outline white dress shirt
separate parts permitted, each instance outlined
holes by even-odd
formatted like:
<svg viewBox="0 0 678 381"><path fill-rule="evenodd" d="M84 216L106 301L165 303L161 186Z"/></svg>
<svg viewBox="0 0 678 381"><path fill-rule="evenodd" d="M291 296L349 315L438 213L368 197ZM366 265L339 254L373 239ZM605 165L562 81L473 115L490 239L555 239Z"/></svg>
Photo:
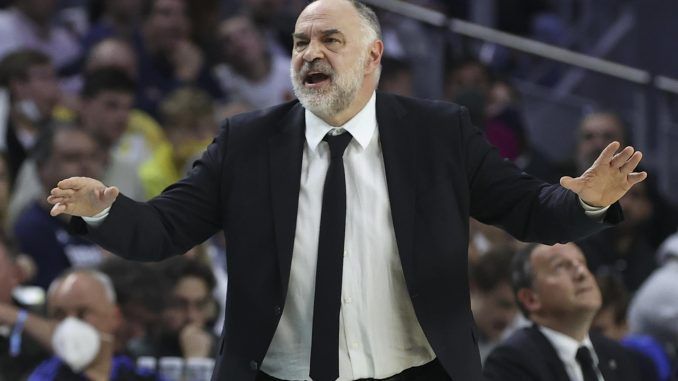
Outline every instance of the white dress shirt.
<svg viewBox="0 0 678 381"><path fill-rule="evenodd" d="M544 335L554 348L564 366L567 373L571 381L583 381L583 373L581 367L576 359L576 354L580 346L586 346L589 350L591 354L597 375L599 381L605 381L598 367L599 361L590 339L588 335L581 343L571 337L547 327L539 326L539 329Z"/></svg>
<svg viewBox="0 0 678 381"><path fill-rule="evenodd" d="M435 356L417 320L407 290L395 239L383 160L376 119L375 94L364 108L342 127L353 136L344 154L347 211L339 335L339 380L351 380L363 378L388 378L408 368L421 365L433 360ZM309 380L314 295L320 219L324 182L330 159L329 146L321 140L333 128L306 110L306 139L303 155L297 222L289 285L284 311L262 366L261 370L274 377L287 380Z"/></svg>

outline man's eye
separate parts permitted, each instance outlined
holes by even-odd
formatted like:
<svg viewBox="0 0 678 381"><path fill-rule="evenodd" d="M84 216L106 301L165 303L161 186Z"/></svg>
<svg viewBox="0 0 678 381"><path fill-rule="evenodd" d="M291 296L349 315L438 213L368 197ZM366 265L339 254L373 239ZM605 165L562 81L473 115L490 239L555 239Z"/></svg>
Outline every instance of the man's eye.
<svg viewBox="0 0 678 381"><path fill-rule="evenodd" d="M297 41L295 44L295 48L299 49L304 47L308 45L308 42L304 41Z"/></svg>
<svg viewBox="0 0 678 381"><path fill-rule="evenodd" d="M339 40L335 38L326 38L325 41L326 43L331 44L339 43Z"/></svg>

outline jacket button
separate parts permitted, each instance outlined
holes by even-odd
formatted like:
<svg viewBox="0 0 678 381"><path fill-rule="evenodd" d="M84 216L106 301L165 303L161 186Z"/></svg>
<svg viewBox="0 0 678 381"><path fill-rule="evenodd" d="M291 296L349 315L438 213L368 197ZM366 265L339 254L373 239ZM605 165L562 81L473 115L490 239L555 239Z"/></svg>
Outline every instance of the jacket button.
<svg viewBox="0 0 678 381"><path fill-rule="evenodd" d="M274 309L274 313L276 316L280 316L282 313L282 308L279 306L275 306Z"/></svg>
<svg viewBox="0 0 678 381"><path fill-rule="evenodd" d="M250 369L253 370L258 370L258 363L255 361L253 360L249 362Z"/></svg>

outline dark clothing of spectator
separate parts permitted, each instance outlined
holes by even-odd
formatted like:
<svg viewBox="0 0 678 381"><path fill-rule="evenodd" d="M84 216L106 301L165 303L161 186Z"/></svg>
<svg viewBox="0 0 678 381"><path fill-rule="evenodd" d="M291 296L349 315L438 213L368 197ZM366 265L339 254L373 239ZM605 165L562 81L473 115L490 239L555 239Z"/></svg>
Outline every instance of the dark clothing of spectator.
<svg viewBox="0 0 678 381"><path fill-rule="evenodd" d="M73 372L70 368L57 357L52 357L38 366L28 379L28 381L87 381L91 380L87 376ZM121 355L113 357L109 381L163 381L165 379L145 369L136 369L136 368L131 358Z"/></svg>
<svg viewBox="0 0 678 381"><path fill-rule="evenodd" d="M39 201L35 201L20 215L14 228L14 232L20 251L31 256L35 262L37 269L37 273L33 283L38 286L47 289L52 281L65 270L73 266L79 267L96 265L100 263L103 257L101 249L97 246L79 237L70 235L67 230L67 223L61 219L50 216L49 211L42 206Z"/></svg>

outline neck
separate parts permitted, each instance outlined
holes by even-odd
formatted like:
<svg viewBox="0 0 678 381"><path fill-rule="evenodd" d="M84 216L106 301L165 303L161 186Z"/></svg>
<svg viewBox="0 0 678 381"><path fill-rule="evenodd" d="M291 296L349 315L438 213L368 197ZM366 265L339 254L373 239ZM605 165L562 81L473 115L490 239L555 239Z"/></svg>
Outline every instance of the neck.
<svg viewBox="0 0 678 381"><path fill-rule="evenodd" d="M102 340L101 348L97 356L90 366L85 370L84 374L92 381L105 381L109 380L112 367L113 349L112 343L109 343Z"/></svg>
<svg viewBox="0 0 678 381"><path fill-rule="evenodd" d="M566 317L561 313L548 316L532 316L531 320L537 324L561 333L570 337L580 342L584 340L588 335L591 324L593 320L594 314L587 314L584 317L580 312L579 316L574 316Z"/></svg>

